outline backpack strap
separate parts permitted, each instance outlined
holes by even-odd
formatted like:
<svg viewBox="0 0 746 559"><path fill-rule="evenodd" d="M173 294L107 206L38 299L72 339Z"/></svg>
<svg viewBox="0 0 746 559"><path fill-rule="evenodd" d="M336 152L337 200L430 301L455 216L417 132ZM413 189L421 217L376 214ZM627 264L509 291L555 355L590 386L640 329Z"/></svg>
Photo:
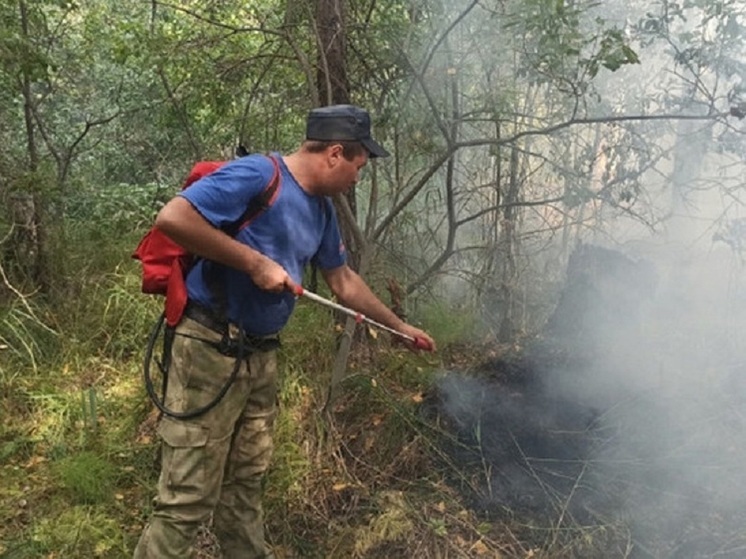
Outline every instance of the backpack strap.
<svg viewBox="0 0 746 559"><path fill-rule="evenodd" d="M279 193L280 182L280 167L276 157L272 155L267 155L273 165L273 173L268 183L260 194L256 196L251 200L242 216L233 224L224 230L232 237L234 237L262 213L271 207Z"/></svg>
<svg viewBox="0 0 746 559"><path fill-rule="evenodd" d="M278 159L272 155L267 155L273 165L273 174L263 191L251 200L242 216L231 225L223 229L225 233L235 238L238 233L246 227L263 212L271 207L278 195L281 183L281 174ZM220 317L227 317L228 303L224 283L225 273L225 267L207 259L203 267L203 277L217 305L216 313Z"/></svg>

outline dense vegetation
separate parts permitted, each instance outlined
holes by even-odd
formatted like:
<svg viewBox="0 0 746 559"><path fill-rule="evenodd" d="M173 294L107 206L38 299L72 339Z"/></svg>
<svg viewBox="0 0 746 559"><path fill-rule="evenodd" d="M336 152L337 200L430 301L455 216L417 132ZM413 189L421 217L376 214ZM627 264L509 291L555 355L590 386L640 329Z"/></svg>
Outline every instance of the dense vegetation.
<svg viewBox="0 0 746 559"><path fill-rule="evenodd" d="M555 305L569 254L582 241L625 247L642 236L694 248L703 238L740 256L742 245L743 138L746 8L741 0L605 3L553 0L400 0L228 1L0 0L0 414L0 556L21 559L36 557L128 557L146 519L158 469L153 412L141 386L143 343L162 303L139 293L139 271L129 256L160 206L172 195L195 159L230 157L238 142L255 151L291 151L302 137L305 114L312 106L349 101L371 109L376 135L395 156L372 165L354 193L335 201L353 263L383 298L434 334L443 350L438 356L410 355L373 330L358 336L350 354L337 342L342 327L326 311L302 303L284 337L282 403L276 458L267 486L268 530L279 557L625 557L623 522L599 526L536 525L527 540L523 518L482 515L454 489L488 475L467 470L444 453L440 443L461 444L420 412L435 377L447 369L470 370L482 361L517 347L540 330ZM208 530L199 541L202 557L215 556ZM330 384L339 395L323 413Z"/></svg>

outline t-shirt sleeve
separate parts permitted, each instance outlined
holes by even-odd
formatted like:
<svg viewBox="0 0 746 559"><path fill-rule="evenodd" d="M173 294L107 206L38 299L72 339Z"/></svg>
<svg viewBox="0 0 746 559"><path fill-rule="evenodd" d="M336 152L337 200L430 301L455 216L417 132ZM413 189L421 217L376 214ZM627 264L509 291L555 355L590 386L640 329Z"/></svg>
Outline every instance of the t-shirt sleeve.
<svg viewBox="0 0 746 559"><path fill-rule="evenodd" d="M321 269L326 270L334 269L346 263L346 251L344 243L342 239L335 211L332 203L330 199L326 198L324 200L326 214L328 217L319 249L313 259L314 264Z"/></svg>
<svg viewBox="0 0 746 559"><path fill-rule="evenodd" d="M225 228L239 221L248 207L251 200L261 193L268 184L274 171L273 163L267 158L261 155L253 155L229 162L210 174L197 181L178 195L188 200L203 217L215 227Z"/></svg>

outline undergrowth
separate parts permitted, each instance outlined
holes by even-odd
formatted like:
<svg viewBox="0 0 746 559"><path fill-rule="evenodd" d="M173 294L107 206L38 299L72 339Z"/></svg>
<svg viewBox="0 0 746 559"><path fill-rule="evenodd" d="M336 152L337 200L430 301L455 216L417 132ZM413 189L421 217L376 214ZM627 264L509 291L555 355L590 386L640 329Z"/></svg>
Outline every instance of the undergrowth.
<svg viewBox="0 0 746 559"><path fill-rule="evenodd" d="M11 559L52 557L129 558L150 512L158 471L157 417L143 390L141 360L146 338L162 303L139 293L139 269L126 258L140 235L131 233L88 242L84 226L71 233L80 247L68 269L79 271L59 288L53 303L30 296L10 300L0 315L0 411L6 419L0 429L0 557ZM322 308L301 301L283 337L280 415L277 421L273 464L267 479L265 504L269 537L278 559L293 557L366 558L416 557L539 557L548 550L525 546L515 538L510 524L481 519L464 504L449 478L469 479L480 472L462 472L439 450L440 439L448 435L423 417L420 407L434 375L446 366L437 356L410 353L379 333L361 331L337 399L329 401L330 373L340 330L335 316ZM472 335L467 314L456 319L440 306L421 313L422 325L444 341L456 343ZM203 546L200 557L213 557L211 548Z"/></svg>

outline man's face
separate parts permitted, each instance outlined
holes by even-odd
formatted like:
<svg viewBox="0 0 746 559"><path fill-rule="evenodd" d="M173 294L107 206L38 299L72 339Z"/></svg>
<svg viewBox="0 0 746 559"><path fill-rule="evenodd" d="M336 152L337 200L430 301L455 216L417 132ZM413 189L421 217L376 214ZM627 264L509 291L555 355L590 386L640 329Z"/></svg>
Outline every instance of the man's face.
<svg viewBox="0 0 746 559"><path fill-rule="evenodd" d="M361 171L368 161L369 157L367 152L355 157L351 160L346 159L342 153L341 146L333 146L329 155L329 166L326 187L329 191L327 195L339 193L345 193L351 189L359 180ZM334 149L338 147L341 149Z"/></svg>

